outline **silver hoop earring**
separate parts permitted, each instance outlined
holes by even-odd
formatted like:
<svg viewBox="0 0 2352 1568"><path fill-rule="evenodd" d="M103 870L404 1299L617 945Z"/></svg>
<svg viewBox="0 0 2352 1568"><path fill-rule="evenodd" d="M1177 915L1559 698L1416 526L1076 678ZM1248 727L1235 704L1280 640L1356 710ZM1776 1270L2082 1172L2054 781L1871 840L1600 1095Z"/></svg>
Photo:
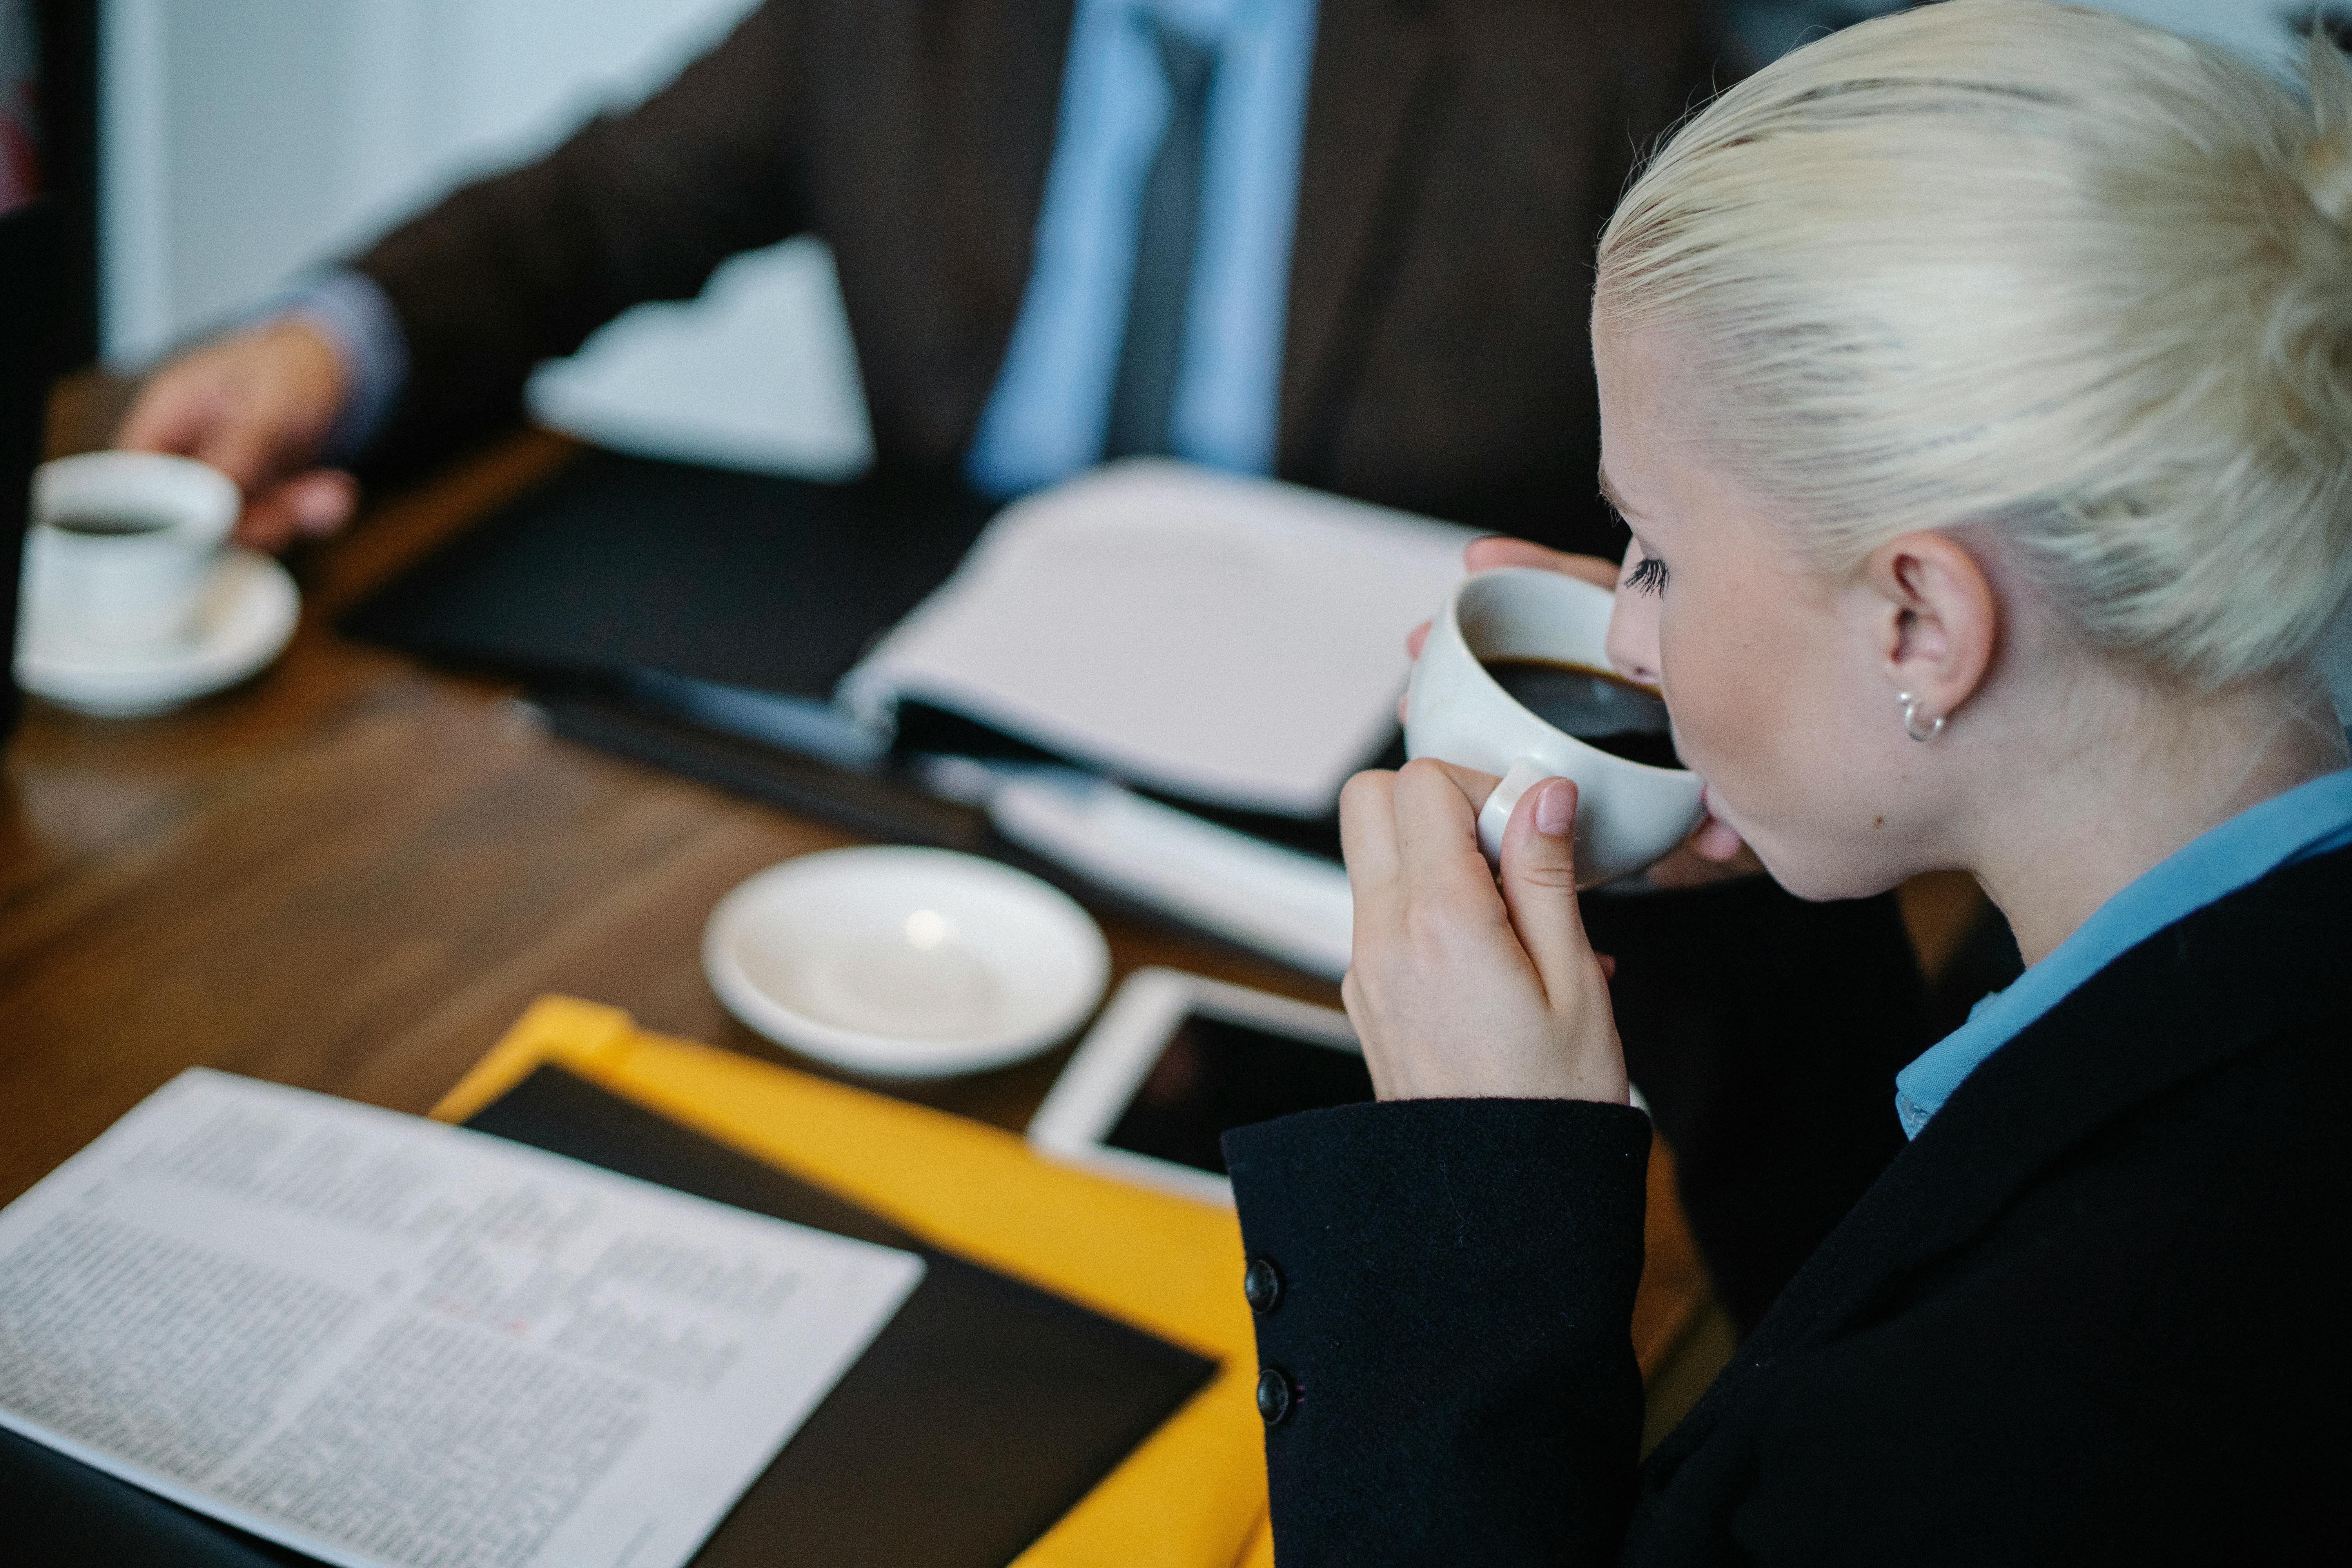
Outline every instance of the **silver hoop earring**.
<svg viewBox="0 0 2352 1568"><path fill-rule="evenodd" d="M1927 721L1923 728L1919 713L1920 700L1907 692L1898 692L1898 701L1902 704L1904 731L1913 742L1924 744L1933 741L1942 732L1946 723L1946 717L1937 716Z"/></svg>

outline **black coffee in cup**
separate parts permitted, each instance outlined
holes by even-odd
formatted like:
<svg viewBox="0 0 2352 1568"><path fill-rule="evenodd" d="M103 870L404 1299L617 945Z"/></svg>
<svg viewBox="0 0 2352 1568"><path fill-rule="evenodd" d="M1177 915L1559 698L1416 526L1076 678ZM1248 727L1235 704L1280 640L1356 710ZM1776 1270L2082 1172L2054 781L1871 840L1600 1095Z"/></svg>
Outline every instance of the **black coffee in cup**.
<svg viewBox="0 0 2352 1568"><path fill-rule="evenodd" d="M130 537L160 532L172 527L174 521L171 518L126 512L64 512L48 518L47 526L70 533L92 537Z"/></svg>
<svg viewBox="0 0 2352 1568"><path fill-rule="evenodd" d="M1665 705L1654 690L1610 671L1568 662L1526 658L1499 658L1479 661L1508 696L1551 726L1602 751L1644 764L1673 769L1682 765L1674 749Z"/></svg>

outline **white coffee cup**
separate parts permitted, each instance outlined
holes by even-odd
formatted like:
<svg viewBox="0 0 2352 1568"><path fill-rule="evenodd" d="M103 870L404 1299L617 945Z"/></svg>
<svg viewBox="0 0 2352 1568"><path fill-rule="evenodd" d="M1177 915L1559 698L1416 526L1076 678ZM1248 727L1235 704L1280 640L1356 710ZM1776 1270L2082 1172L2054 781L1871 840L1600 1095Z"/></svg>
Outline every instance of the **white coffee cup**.
<svg viewBox="0 0 2352 1568"><path fill-rule="evenodd" d="M142 452L100 451L52 461L36 469L32 489L33 525L26 544L24 591L28 611L55 629L97 648L121 654L162 653L191 640L205 586L242 507L238 488L224 473L193 458Z"/></svg>
<svg viewBox="0 0 2352 1568"><path fill-rule="evenodd" d="M1490 859L1498 858L1503 830L1524 792L1548 777L1570 777L1580 788L1575 838L1579 885L1589 888L1641 870L1664 857L1696 827L1703 813L1702 781L1687 770L1646 765L1588 744L1547 722L1507 693L1483 663L1494 659L1541 659L1607 671L1606 637L1614 599L1610 590L1561 574L1515 566L1475 574L1461 582L1434 619L1411 679L1406 740L1409 757L1432 757L1503 778L1477 819L1481 846Z"/></svg>

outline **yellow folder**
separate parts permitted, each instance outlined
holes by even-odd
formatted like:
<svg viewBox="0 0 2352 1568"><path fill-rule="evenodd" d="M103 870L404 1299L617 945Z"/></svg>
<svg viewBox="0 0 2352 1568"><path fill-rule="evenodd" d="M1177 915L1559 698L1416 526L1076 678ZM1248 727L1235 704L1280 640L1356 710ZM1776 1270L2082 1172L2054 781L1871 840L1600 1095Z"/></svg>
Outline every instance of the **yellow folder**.
<svg viewBox="0 0 2352 1568"><path fill-rule="evenodd" d="M857 1203L923 1237L1220 1362L1215 1377L1016 1561L1027 1568L1271 1568L1261 1426L1255 1406L1255 1354L1251 1318L1239 1289L1244 1254L1233 1212L1129 1185L1045 1160L1012 1132L698 1044L641 1031L622 1010L566 997L541 997L432 1112L442 1121L464 1121L543 1065L556 1065L688 1128Z"/></svg>

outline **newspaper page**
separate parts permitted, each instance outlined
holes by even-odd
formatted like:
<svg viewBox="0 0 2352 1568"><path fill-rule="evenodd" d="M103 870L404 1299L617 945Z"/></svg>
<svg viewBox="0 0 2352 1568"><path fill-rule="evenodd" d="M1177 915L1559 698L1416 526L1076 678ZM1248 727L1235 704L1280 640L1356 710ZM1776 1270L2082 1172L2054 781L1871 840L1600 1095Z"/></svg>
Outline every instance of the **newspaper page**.
<svg viewBox="0 0 2352 1568"><path fill-rule="evenodd" d="M464 1129L206 1069L190 1069L0 1214L0 1425L248 1531L348 1568L673 1568L684 1563L900 1306L924 1271L919 1258L740 1211Z"/></svg>

